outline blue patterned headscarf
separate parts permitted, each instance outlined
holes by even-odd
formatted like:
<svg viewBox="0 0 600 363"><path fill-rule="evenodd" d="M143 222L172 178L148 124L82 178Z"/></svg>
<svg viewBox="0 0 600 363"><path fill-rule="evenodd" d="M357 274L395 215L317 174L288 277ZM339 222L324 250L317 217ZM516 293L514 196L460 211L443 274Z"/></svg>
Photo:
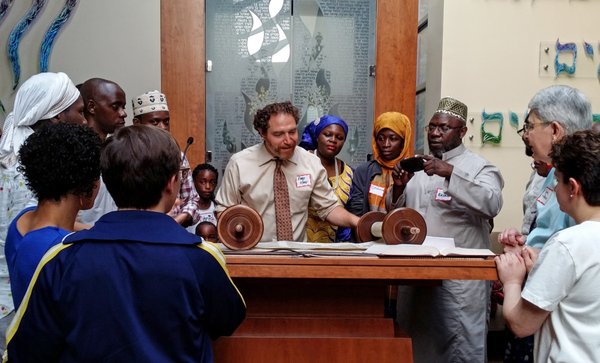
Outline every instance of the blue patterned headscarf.
<svg viewBox="0 0 600 363"><path fill-rule="evenodd" d="M323 130L327 127L333 124L337 124L343 128L346 137L348 133L348 127L345 121L335 116L331 115L324 115L318 119L311 122L306 126L303 132L301 141L299 146L307 150L315 150L317 147L317 141L318 137Z"/></svg>

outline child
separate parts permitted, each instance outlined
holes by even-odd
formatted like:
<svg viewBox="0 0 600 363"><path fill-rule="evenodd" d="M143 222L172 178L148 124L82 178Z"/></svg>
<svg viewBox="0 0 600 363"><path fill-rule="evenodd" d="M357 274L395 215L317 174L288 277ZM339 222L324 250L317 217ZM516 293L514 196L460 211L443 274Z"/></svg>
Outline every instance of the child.
<svg viewBox="0 0 600 363"><path fill-rule="evenodd" d="M215 211L214 194L218 180L218 172L212 165L205 163L196 166L192 172L192 176L195 188L200 198L199 201L199 210L200 218L197 224L188 227L189 232L193 233L197 230L197 226L202 222L207 221L213 223L216 227L217 221Z"/></svg>
<svg viewBox="0 0 600 363"><path fill-rule="evenodd" d="M19 150L20 170L23 174L29 187L38 199L37 206L27 207L15 217L8 229L5 247L5 251L11 283L12 296L16 308L20 305L38 264L48 249L57 244L67 235L73 231L76 215L80 209L88 209L92 207L97 192L100 175L100 139L88 126L63 123L45 125L30 136Z"/></svg>
<svg viewBox="0 0 600 363"><path fill-rule="evenodd" d="M198 236L202 237L204 241L214 242L216 243L218 239L217 234L217 229L215 225L211 222L207 221L203 221L198 224L194 233Z"/></svg>
<svg viewBox="0 0 600 363"><path fill-rule="evenodd" d="M504 317L515 335L522 337L535 333L534 362L558 361L569 362L600 362L600 291L600 244L598 238L600 233L600 136L589 129L566 136L552 147L551 157L555 168L556 185L555 190L560 209L574 219L577 225L555 233L543 247L538 257L527 247L521 254L507 253L496 257L499 278L504 283ZM533 265L522 292L521 288L526 272Z"/></svg>

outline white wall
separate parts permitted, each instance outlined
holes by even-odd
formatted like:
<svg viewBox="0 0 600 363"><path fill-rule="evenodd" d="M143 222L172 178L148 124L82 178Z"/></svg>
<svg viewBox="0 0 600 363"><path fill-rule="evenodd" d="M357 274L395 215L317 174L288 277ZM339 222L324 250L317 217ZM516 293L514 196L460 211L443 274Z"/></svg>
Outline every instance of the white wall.
<svg viewBox="0 0 600 363"><path fill-rule="evenodd" d="M504 197L504 207L499 217L495 219L495 230L499 231L510 226L520 226L522 215L522 195L531 170L529 166L531 160L525 156L522 142L508 122L508 111L519 114L521 126L528 102L539 89L555 84L565 84L580 88L590 99L594 113L600 113L600 83L595 76L589 78L589 72L582 75L586 63L594 62L594 70L600 63L599 34L596 20L600 12L600 1L568 0L430 0L429 28L428 36L442 36L441 48L436 41L428 40L428 62L435 66L428 66L427 83L427 118L431 117L440 96L452 96L468 104L470 116L477 120L472 124L468 124L470 130L463 142L471 149L481 154L500 168L505 180ZM577 57L580 71L572 78L561 76L557 79L539 75L540 63L540 43L554 43L558 37L563 42L577 42L580 46L584 40L594 45L595 57L593 61L587 59L579 47ZM501 145L486 144L482 146L480 140L481 111L502 112L505 118ZM552 62L550 63L550 74L554 75ZM469 140L468 135L473 135L473 141Z"/></svg>
<svg viewBox="0 0 600 363"><path fill-rule="evenodd" d="M146 91L160 88L160 0L80 0L75 11L56 39L49 63L49 71L67 73L76 84L93 77L99 77L109 79L119 83L126 93L128 101L128 121L131 120L130 99ZM38 71L40 44L48 27L65 4L65 0L48 0L45 8L22 39L19 51L21 62L21 83ZM31 6L31 1L14 1L0 28L0 98L9 112L12 108L14 93L12 89L13 75L6 51L6 44L11 30ZM0 122L6 117L0 111Z"/></svg>

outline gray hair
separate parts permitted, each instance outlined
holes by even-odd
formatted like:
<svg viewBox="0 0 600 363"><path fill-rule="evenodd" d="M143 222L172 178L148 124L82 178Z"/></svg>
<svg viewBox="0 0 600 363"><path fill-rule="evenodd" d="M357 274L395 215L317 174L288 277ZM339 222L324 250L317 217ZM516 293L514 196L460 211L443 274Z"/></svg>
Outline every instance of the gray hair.
<svg viewBox="0 0 600 363"><path fill-rule="evenodd" d="M592 124L592 116L591 105L587 98L582 92L575 88L564 85L555 85L543 89L537 92L530 102L528 106L531 112L535 113L544 123L549 123L555 121L565 128L566 134L571 134L577 131L591 128Z"/></svg>

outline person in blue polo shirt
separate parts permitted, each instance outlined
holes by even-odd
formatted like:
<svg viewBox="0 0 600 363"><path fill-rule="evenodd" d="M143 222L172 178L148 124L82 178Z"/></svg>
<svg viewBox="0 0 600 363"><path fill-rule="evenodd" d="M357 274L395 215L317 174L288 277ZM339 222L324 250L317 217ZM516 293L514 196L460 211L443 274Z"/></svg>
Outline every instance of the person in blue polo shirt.
<svg viewBox="0 0 600 363"><path fill-rule="evenodd" d="M119 209L102 216L91 229L69 235L43 257L7 334L7 362L213 362L211 339L232 334L245 317L245 302L227 272L224 257L214 245L202 242L201 238L189 233L166 214L172 207L179 192L181 156L179 147L169 133L156 127L138 125L119 129L105 142L101 156L101 173L107 188Z"/></svg>

